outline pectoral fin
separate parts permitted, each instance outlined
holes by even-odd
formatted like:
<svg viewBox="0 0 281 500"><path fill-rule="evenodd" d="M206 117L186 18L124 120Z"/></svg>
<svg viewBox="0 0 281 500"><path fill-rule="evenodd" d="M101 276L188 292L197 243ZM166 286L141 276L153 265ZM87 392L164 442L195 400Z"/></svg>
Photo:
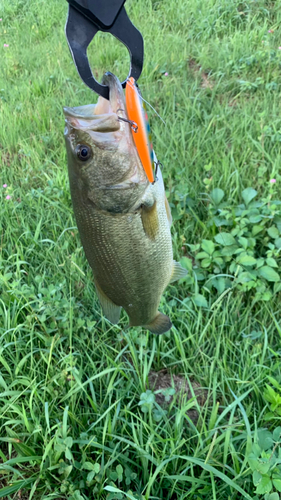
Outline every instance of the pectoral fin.
<svg viewBox="0 0 281 500"><path fill-rule="evenodd" d="M107 297L100 287L96 281L95 280L96 293L97 291L98 298L102 308L104 316L113 324L117 324L119 320L120 317L121 307L116 305Z"/></svg>
<svg viewBox="0 0 281 500"><path fill-rule="evenodd" d="M172 283L186 276L187 274L187 270L182 267L181 264L175 261L173 261L173 269L172 274L170 279L170 283Z"/></svg>
<svg viewBox="0 0 281 500"><path fill-rule="evenodd" d="M144 231L148 237L149 238L153 240L155 239L159 229L159 225L157 209L156 200L153 205L150 207L143 205L142 204L141 211L141 215L143 227Z"/></svg>
<svg viewBox="0 0 281 500"><path fill-rule="evenodd" d="M152 333L157 335L162 334L170 330L173 325L169 317L158 311L158 312L154 320L147 325L142 326L147 329Z"/></svg>

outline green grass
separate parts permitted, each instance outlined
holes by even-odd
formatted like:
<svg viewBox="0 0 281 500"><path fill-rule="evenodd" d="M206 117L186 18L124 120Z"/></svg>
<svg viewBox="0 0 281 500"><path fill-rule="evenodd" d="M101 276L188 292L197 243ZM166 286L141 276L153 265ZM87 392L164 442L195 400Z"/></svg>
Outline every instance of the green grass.
<svg viewBox="0 0 281 500"><path fill-rule="evenodd" d="M208 307L197 307L186 300L191 294L184 281L168 288L161 302L161 310L169 314L175 326L169 333L158 338L139 329L123 330L127 320L124 313L119 326L113 327L102 315L94 290L91 271L84 256L72 211L68 182L63 134L63 106L77 106L97 100L80 80L70 56L64 34L67 2L47 1L0 0L0 113L1 119L0 142L0 473L0 499L119 499L223 500L255 497L255 488L247 458L259 428L278 426L278 418L268 421L263 418L268 408L263 395L268 375L280 381L280 293L269 301L252 302L250 293L233 288L218 296L203 287L203 294L210 299ZM127 1L126 6L133 21L145 39L145 65L139 84L143 94L165 121L166 126L150 111L154 148L163 166L163 174L175 221L172 229L175 258L186 256L187 246L214 237L206 224L206 198L213 188L222 188L233 205L241 204L241 191L250 186L257 190L259 198L270 196L270 178L276 178L274 197L280 199L281 123L280 114L281 22L281 2L261 0L161 0ZM208 398L202 407L196 397L173 398L164 410L154 401L146 409L138 403L149 388L149 373L159 371L179 376L206 389ZM98 78L108 69L125 79L128 68L127 51L108 35L100 34L90 49L90 61ZM196 424L189 417L191 409L197 409L199 417ZM188 208L182 208L182 199L189 200Z"/></svg>

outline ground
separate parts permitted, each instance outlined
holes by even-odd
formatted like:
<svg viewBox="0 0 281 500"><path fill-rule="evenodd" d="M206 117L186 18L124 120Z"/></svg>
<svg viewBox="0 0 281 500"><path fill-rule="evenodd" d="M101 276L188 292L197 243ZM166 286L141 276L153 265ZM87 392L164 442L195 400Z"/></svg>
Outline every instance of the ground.
<svg viewBox="0 0 281 500"><path fill-rule="evenodd" d="M280 250L281 244L280 181L281 129L280 106L281 29L281 2L261 0L161 0L126 1L127 12L145 39L145 62L139 84L144 98L152 105L165 123L148 107L155 151L163 166L163 175L174 222L172 228L174 255L188 270L188 277L168 287L159 309L170 316L174 326L169 333L157 337L139 328L126 330L127 318L124 312L118 326L112 326L102 315L74 219L69 190L63 134L63 106L77 106L93 102L97 99L78 77L63 34L68 2L3 0L0 4L0 107L1 119L0 142L0 397L0 499L123 499L222 500L235 499L278 500L281 484L279 457L281 400L280 347ZM90 62L97 79L108 69L124 80L130 67L127 50L108 35L100 33L89 49Z"/></svg>

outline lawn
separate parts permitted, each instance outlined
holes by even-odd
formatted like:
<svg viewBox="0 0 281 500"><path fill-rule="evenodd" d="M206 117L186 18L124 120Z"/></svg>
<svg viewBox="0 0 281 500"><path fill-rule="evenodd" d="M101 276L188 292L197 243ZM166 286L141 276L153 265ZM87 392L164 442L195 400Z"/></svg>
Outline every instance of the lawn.
<svg viewBox="0 0 281 500"><path fill-rule="evenodd" d="M279 500L281 489L281 366L281 276L281 113L281 1L253 0L127 0L126 7L133 22L143 34L145 45L144 69L139 84L144 98L153 106L165 124L149 109L155 151L163 166L163 175L174 222L172 228L174 255L188 271L187 277L167 287L159 309L171 317L174 328L159 338L140 328L125 329L128 320L124 311L118 326L111 325L102 315L93 284L92 273L83 252L71 206L63 131L64 127L63 106L78 106L96 101L96 96L80 81L70 55L64 33L68 2L55 0L0 0L0 231L0 499L85 500L89 499L174 500ZM108 69L124 80L130 64L127 50L109 35L99 33L88 52L97 79Z"/></svg>

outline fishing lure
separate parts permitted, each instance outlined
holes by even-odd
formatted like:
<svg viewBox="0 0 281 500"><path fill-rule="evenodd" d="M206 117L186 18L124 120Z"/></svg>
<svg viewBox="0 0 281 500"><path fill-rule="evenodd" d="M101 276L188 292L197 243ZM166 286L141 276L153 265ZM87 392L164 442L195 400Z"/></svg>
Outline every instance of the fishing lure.
<svg viewBox="0 0 281 500"><path fill-rule="evenodd" d="M155 183L155 167L151 133L145 105L142 99L134 78L130 77L127 81L125 95L127 113L129 121L135 125L132 127L133 133L133 138L142 164L148 179L151 183Z"/></svg>

